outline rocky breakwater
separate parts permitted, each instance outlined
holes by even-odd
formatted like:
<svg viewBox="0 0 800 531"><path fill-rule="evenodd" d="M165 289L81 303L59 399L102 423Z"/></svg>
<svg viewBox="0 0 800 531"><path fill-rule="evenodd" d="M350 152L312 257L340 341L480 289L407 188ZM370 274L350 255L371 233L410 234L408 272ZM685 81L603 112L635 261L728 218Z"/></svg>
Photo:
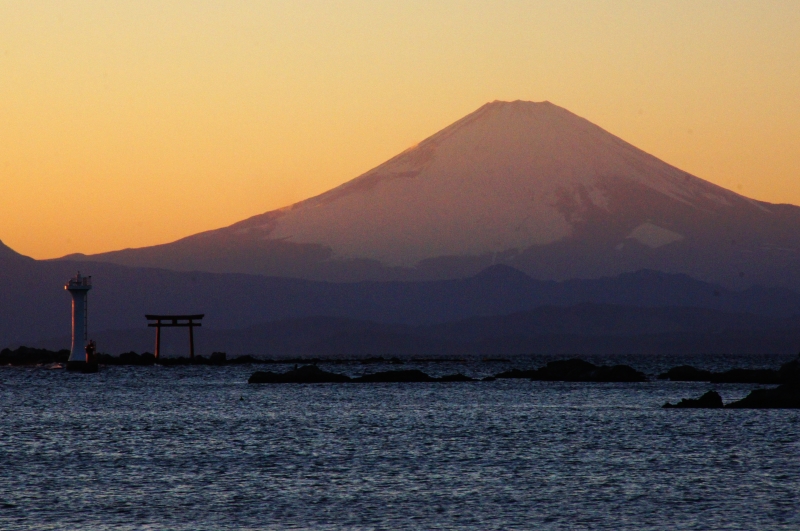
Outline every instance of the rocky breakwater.
<svg viewBox="0 0 800 531"><path fill-rule="evenodd" d="M58 351L54 351L23 346L13 349L6 348L0 351L0 365L25 366L31 366L45 364L61 363L66 364L70 354L69 350L65 349Z"/></svg>

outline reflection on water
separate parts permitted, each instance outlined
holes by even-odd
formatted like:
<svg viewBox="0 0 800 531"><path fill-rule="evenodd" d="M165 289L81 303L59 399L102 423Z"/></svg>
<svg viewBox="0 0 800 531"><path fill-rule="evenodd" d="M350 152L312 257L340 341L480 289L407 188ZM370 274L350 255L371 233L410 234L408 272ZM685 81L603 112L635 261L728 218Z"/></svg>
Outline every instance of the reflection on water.
<svg viewBox="0 0 800 531"><path fill-rule="evenodd" d="M248 386L245 382L254 367L113 367L93 376L62 371L0 367L0 529L434 529L608 529L683 528L800 529L800 411L661 410L662 403L701 394L710 388L706 383L581 384L514 381L417 384L345 384ZM468 366L420 367L430 374L459 372L481 377L504 368L477 363ZM743 397L753 385L716 386L726 402ZM354 375L389 367L325 367Z"/></svg>

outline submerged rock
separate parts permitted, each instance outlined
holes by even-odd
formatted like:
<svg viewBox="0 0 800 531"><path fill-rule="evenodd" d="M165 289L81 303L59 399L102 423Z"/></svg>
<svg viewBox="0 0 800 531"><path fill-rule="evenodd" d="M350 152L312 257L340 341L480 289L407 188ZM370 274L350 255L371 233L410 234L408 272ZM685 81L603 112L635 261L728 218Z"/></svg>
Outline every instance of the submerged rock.
<svg viewBox="0 0 800 531"><path fill-rule="evenodd" d="M323 370L314 365L307 365L281 374L268 371L258 371L252 374L247 383L338 383L352 381L348 376L329 372Z"/></svg>
<svg viewBox="0 0 800 531"><path fill-rule="evenodd" d="M314 365L308 365L283 373L276 373L268 371L258 371L252 374L247 383L342 383L346 382L359 383L396 383L419 382L468 382L477 380L461 374L446 375L440 378L434 378L418 370L404 370L384 371L353 378L344 375L328 372L320 369Z"/></svg>
<svg viewBox="0 0 800 531"><path fill-rule="evenodd" d="M706 393L697 399L682 399L681 401L674 405L668 402L662 408L723 408L723 402L721 397L717 392L712 390Z"/></svg>
<svg viewBox="0 0 800 531"><path fill-rule="evenodd" d="M800 355L798 358L781 366L778 372L779 372L782 383L791 384L800 384Z"/></svg>
<svg viewBox="0 0 800 531"><path fill-rule="evenodd" d="M710 381L712 374L710 371L697 369L691 366L685 365L672 368L665 373L659 374L658 379L667 379L671 381L687 381L691 382L702 381Z"/></svg>
<svg viewBox="0 0 800 531"><path fill-rule="evenodd" d="M746 397L741 400L728 404L726 408L781 409L787 408L795 409L800 408L800 385L796 384L784 384L772 389L757 389L750 392Z"/></svg>
<svg viewBox="0 0 800 531"><path fill-rule="evenodd" d="M555 381L576 381L587 380L592 372L596 370L597 366L589 362L575 358L576 359L561 360L549 362L546 366L538 370L537 374L534 378L538 380Z"/></svg>
<svg viewBox="0 0 800 531"><path fill-rule="evenodd" d="M531 379L542 381L600 382L642 382L647 381L647 376L627 365L603 366L598 366L580 359L570 359L550 362L544 367L538 370Z"/></svg>
<svg viewBox="0 0 800 531"><path fill-rule="evenodd" d="M494 376L494 378L501 379L529 379L534 378L538 375L538 370L534 369L529 370L511 369L511 370L502 372Z"/></svg>
<svg viewBox="0 0 800 531"><path fill-rule="evenodd" d="M611 367L603 366L598 367L590 376L588 381L605 382L642 382L647 381L646 375L626 365L616 365Z"/></svg>
<svg viewBox="0 0 800 531"><path fill-rule="evenodd" d="M403 382L430 382L438 380L418 370L398 370L396 371L387 371L366 375L353 379L354 382L376 383Z"/></svg>
<svg viewBox="0 0 800 531"><path fill-rule="evenodd" d="M736 368L720 373L712 373L709 381L713 383L744 383L767 384L776 384L781 383L781 378L779 372L771 369L740 369Z"/></svg>
<svg viewBox="0 0 800 531"><path fill-rule="evenodd" d="M466 382L477 381L472 378L459 373L456 374L446 375L439 378L438 377L438 381L443 382Z"/></svg>

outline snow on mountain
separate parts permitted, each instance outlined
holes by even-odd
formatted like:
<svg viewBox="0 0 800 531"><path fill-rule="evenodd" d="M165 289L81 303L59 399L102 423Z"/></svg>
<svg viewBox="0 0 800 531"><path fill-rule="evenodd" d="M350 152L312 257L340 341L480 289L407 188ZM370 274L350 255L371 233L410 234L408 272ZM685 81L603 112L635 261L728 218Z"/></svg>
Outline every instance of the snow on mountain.
<svg viewBox="0 0 800 531"><path fill-rule="evenodd" d="M758 202L699 179L640 150L578 116L548 102L494 102L488 104L372 170L332 190L286 208L259 215L225 228L200 234L170 244L94 255L90 258L129 265L223 272L238 272L335 280L455 278L470 275L493 263L506 263L542 279L603 276L645 267L683 273L729 285L757 283L799 285L800 208Z"/></svg>

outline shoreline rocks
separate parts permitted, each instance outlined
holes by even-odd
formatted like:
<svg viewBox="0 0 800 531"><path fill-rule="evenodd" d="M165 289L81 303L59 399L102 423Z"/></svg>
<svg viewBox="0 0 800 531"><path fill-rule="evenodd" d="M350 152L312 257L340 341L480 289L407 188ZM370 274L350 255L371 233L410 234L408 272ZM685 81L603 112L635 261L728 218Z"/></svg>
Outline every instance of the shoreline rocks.
<svg viewBox="0 0 800 531"><path fill-rule="evenodd" d="M678 403L673 405L668 402L662 408L716 408L737 409L800 409L800 384L782 384L776 388L766 389L754 389L743 399L724 405L720 396L716 391L709 391L697 399L683 399Z"/></svg>

